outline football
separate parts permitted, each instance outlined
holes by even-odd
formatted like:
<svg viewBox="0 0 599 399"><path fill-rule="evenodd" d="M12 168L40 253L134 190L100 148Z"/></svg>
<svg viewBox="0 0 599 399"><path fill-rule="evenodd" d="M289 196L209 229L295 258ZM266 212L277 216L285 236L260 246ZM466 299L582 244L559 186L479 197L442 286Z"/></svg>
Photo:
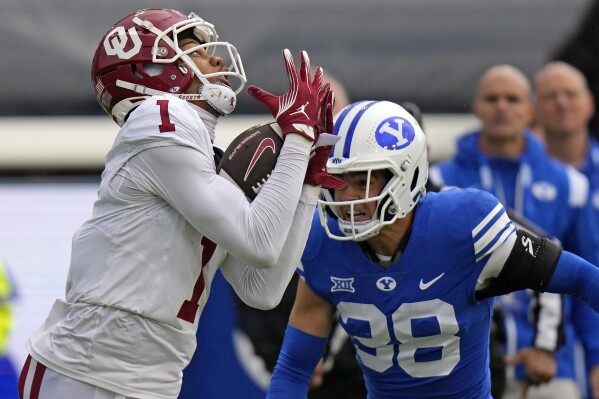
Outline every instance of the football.
<svg viewBox="0 0 599 399"><path fill-rule="evenodd" d="M268 122L248 128L236 137L227 147L217 168L217 173L239 187L250 201L254 199L268 178L275 165L283 144L282 131L276 122Z"/></svg>

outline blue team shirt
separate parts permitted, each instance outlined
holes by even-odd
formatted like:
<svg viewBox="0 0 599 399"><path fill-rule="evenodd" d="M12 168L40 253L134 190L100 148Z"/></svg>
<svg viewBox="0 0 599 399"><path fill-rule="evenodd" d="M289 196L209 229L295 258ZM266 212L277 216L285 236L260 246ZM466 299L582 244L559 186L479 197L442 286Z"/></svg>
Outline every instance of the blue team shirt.
<svg viewBox="0 0 599 399"><path fill-rule="evenodd" d="M577 322L574 327L578 336L585 350L585 356L587 372L593 367L599 364L599 334L597 334L598 325L596 321L598 317L596 313L585 304L577 300L573 300L573 317ZM589 135L589 150L584 163L579 170L589 179L591 205L594 210L597 220L599 220L599 143L590 132Z"/></svg>
<svg viewBox="0 0 599 399"><path fill-rule="evenodd" d="M490 192L499 198L504 205L511 208L531 221L548 234L560 240L566 250L573 252L594 264L598 264L599 230L590 204L574 206L571 200L576 189L572 184L571 173L565 165L547 155L544 145L530 131L525 135L525 150L519 159L509 160L489 157L480 152L477 144L480 132L473 132L458 139L456 156L450 160L435 165L443 181L433 181L438 184L480 188ZM558 367L557 376L564 378L575 378L574 355L574 337L578 336L585 346L587 358L592 363L599 361L599 336L596 332L599 325L599 315L583 303L566 296L563 307L565 342L556 355ZM525 290L512 293L509 298L502 299L501 304L504 311L514 316L516 324L516 344L518 349L532 346L536 330L530 323L531 293ZM519 378L524 378L524 366L517 366L516 373ZM599 184L599 178L594 180Z"/></svg>
<svg viewBox="0 0 599 399"><path fill-rule="evenodd" d="M599 142L589 133L589 149L583 164L579 169L587 178L589 180L592 206L599 217Z"/></svg>
<svg viewBox="0 0 599 399"><path fill-rule="evenodd" d="M325 234L316 215L298 272L313 291L338 309L340 323L349 334L357 350L357 359L364 373L370 399L417 398L490 398L489 349L490 321L494 303L494 298L477 301L474 296L478 276L495 248L514 232L515 228L496 198L481 190L454 190L438 193L428 193L417 206L411 234L404 252L387 268L382 268L368 259L356 242L331 240ZM338 232L338 225L332 218L329 222L331 230Z"/></svg>

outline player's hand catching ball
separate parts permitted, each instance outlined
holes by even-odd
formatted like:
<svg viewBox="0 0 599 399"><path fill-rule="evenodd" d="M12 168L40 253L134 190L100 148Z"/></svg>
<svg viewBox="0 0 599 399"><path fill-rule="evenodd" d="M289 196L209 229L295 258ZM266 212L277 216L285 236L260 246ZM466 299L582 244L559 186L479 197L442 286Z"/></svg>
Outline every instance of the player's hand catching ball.
<svg viewBox="0 0 599 399"><path fill-rule="evenodd" d="M271 113L282 130L284 136L288 134L299 134L314 142L317 138L316 128L319 110L319 94L322 84L322 68L318 67L312 79L310 75L310 63L308 55L305 51L300 52L301 64L299 74L296 68L293 57L288 49L284 49L283 54L286 70L289 80L289 91L281 96L274 95L252 84L248 89L248 94L264 105Z"/></svg>

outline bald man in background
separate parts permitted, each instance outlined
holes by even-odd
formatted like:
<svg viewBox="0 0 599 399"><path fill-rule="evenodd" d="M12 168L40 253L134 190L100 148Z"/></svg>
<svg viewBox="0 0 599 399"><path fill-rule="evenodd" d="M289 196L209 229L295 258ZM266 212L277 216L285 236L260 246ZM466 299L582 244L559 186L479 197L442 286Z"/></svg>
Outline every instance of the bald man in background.
<svg viewBox="0 0 599 399"><path fill-rule="evenodd" d="M597 217L599 217L599 143L589 131L589 125L595 111L594 100L585 77L579 70L564 62L559 61L548 63L535 74L534 85L536 94L535 111L537 124L544 133L548 150L551 155L565 163L573 166L580 171L588 178L590 186L590 201ZM599 322L595 313L587 306L573 299L573 317L576 334L584 350L586 378L588 382L588 397L599 399Z"/></svg>
<svg viewBox="0 0 599 399"><path fill-rule="evenodd" d="M430 167L430 179L435 185L479 188L494 194L509 212L525 223L523 227L541 234L556 237L565 248L597 264L598 241L593 232L598 229L588 202L588 182L583 175L549 156L544 145L529 128L533 118L532 90L527 77L518 69L510 65L496 65L485 71L478 82L472 105L473 112L480 121L481 128L458 139L455 158ZM498 298L497 303L504 318L505 347L509 362L516 369L508 369L507 386L504 398L519 399L525 392L528 398L560 399L580 398L580 393L570 367L573 363L573 349L574 331L571 318L571 300L554 294L537 294L524 290Z"/></svg>

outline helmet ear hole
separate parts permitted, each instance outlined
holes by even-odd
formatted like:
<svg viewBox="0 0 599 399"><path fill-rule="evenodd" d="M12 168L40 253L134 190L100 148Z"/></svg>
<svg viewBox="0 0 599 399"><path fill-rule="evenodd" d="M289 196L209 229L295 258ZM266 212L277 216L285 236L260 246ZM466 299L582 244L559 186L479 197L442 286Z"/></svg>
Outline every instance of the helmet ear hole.
<svg viewBox="0 0 599 399"><path fill-rule="evenodd" d="M390 198L387 194L380 202L379 205L379 209L377 209L377 213L382 220L387 221L391 220L394 217L397 212L397 206L393 203L390 204L385 211L384 215L380 216L382 207L386 202L390 200Z"/></svg>
<svg viewBox="0 0 599 399"><path fill-rule="evenodd" d="M162 74L164 70L164 65L161 65L149 63L146 63L142 65L143 72L144 71L148 76L155 77L153 76L158 76Z"/></svg>
<svg viewBox="0 0 599 399"><path fill-rule="evenodd" d="M417 166L414 172L413 178L410 185L410 192L412 192L415 188L418 180L419 174L419 169Z"/></svg>
<svg viewBox="0 0 599 399"><path fill-rule="evenodd" d="M137 78L137 79L142 80L143 80L143 77L139 71L138 72L137 64L131 64L131 74Z"/></svg>
<svg viewBox="0 0 599 399"><path fill-rule="evenodd" d="M377 218L382 219L380 220L388 221L395 217L398 210L397 206L392 202L390 196L387 195L378 202L376 213ZM395 174L389 169L384 169L384 174L386 181L385 187L383 189L384 192L390 184ZM384 206L388 201L391 201L389 205L385 210L384 215L382 211Z"/></svg>

